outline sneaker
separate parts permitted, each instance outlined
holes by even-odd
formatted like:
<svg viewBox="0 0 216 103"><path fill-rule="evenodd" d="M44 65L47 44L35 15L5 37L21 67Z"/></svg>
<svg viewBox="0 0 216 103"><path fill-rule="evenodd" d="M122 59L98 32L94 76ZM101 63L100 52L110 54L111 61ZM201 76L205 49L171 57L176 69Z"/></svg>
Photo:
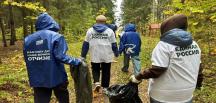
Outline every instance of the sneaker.
<svg viewBox="0 0 216 103"><path fill-rule="evenodd" d="M94 91L97 92L99 92L100 88L101 87L99 82L97 82L93 85L95 85Z"/></svg>

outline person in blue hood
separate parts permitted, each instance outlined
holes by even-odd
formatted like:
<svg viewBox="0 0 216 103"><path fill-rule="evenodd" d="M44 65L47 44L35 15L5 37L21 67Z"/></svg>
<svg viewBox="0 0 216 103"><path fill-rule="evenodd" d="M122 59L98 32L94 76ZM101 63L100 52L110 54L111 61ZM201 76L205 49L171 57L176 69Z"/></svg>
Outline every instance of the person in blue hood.
<svg viewBox="0 0 216 103"><path fill-rule="evenodd" d="M67 74L64 67L64 64L75 65L75 66L80 64L81 63L80 59L77 59L66 55L66 53L68 49L67 44L63 36L56 31L58 31L60 27L59 26L54 20L51 16L46 13L41 13L43 14L40 14L37 20L35 25L36 29L36 32L26 37L24 41L24 45L23 49L24 57L26 64L29 78L30 86L33 87L34 93L34 102L37 103L49 103L51 97L52 91L53 89L55 95L60 103L69 103L69 94L67 88L68 83Z"/></svg>
<svg viewBox="0 0 216 103"><path fill-rule="evenodd" d="M124 65L122 69L123 72L128 72L129 65L129 61L131 57L131 59L134 67L134 74L137 75L139 74L141 68L140 65L140 61L139 54L141 46L141 41L139 33L136 32L136 28L134 24L128 23L130 24L126 24L124 31L124 33L121 38L120 40L119 53L120 55L123 51L124 55L124 61L123 63Z"/></svg>
<svg viewBox="0 0 216 103"><path fill-rule="evenodd" d="M150 103L192 103L193 93L196 88L201 88L202 84L203 77L201 65L201 51L198 45L192 38L191 33L187 32L187 28L188 24L186 15L181 14L176 15L172 16L164 21L161 25L161 35L160 40L154 49L152 53L152 57L151 59L152 63L152 67L146 69L138 75L132 75L130 79L132 83L140 83L142 79L149 79L149 90Z"/></svg>
<svg viewBox="0 0 216 103"><path fill-rule="evenodd" d="M111 63L113 59L113 56L118 57L118 50L115 35L113 31L105 25L106 21L106 17L104 15L100 15L96 17L96 24L88 30L86 34L85 40L83 43L81 55L82 58L86 58L88 51L90 52L90 57L91 61L92 71L94 83L95 88L94 89L95 92L99 92L99 90L101 86L105 89L108 87L109 87L110 81L110 77ZM99 82L100 78L100 70L102 70L102 78L101 83Z"/></svg>
<svg viewBox="0 0 216 103"><path fill-rule="evenodd" d="M108 28L112 29L115 34L115 38L116 36L117 25L113 23L114 24L106 24Z"/></svg>

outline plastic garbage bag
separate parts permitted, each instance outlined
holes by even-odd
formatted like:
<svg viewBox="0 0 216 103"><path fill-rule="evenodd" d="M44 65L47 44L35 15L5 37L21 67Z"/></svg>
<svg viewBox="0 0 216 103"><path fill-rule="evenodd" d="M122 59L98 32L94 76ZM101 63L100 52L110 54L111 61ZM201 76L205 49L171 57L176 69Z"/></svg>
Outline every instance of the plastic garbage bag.
<svg viewBox="0 0 216 103"><path fill-rule="evenodd" d="M76 98L76 103L92 103L93 96L92 91L92 85L89 69L86 63L83 61L81 65L77 66L70 66L70 70L73 80L74 78L74 83Z"/></svg>
<svg viewBox="0 0 216 103"><path fill-rule="evenodd" d="M135 84L130 82L127 84L113 85L108 88L105 93L109 98L110 103L142 103L142 102L139 96L138 95L138 84Z"/></svg>

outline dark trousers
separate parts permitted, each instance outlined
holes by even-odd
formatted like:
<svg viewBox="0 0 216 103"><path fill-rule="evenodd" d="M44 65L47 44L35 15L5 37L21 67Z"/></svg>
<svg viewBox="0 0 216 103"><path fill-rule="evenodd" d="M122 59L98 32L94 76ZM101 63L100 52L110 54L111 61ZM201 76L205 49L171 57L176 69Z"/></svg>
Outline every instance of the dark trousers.
<svg viewBox="0 0 216 103"><path fill-rule="evenodd" d="M53 90L56 97L59 102L60 103L69 103L69 93L67 89L68 83L69 82L64 82L66 83L63 83L53 88L37 87L32 88L34 89L34 103L49 103L51 98L52 93L52 89Z"/></svg>
<svg viewBox="0 0 216 103"><path fill-rule="evenodd" d="M131 58L124 53L123 66L122 70L124 71L128 71L130 59Z"/></svg>
<svg viewBox="0 0 216 103"><path fill-rule="evenodd" d="M92 73L94 81L94 83L101 81L100 80L100 70L102 70L102 75L101 86L104 87L109 87L110 79L110 73L111 67L111 63L92 63L94 62L91 63L92 67Z"/></svg>

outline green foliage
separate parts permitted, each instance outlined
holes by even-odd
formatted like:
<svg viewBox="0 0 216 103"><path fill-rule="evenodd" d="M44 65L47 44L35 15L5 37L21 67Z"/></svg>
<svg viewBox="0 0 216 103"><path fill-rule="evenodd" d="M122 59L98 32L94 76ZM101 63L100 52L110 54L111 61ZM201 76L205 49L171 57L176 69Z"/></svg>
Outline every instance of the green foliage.
<svg viewBox="0 0 216 103"><path fill-rule="evenodd" d="M124 14L122 15L123 19L123 24L132 23L134 23L136 25L138 32L141 32L139 33L144 34L144 32L146 29L146 25L148 22L150 14L151 16L152 0L123 0L123 2L122 9Z"/></svg>
<svg viewBox="0 0 216 103"><path fill-rule="evenodd" d="M39 5L41 4L38 2L35 3L31 2L17 2L9 0L6 0L2 2L2 4L8 6L9 5L18 7L23 8L24 8L34 11L44 12L47 10L43 7Z"/></svg>
<svg viewBox="0 0 216 103"><path fill-rule="evenodd" d="M99 14L103 14L107 16L111 21L112 19L112 13L113 15L112 6L113 6L111 1L109 0L97 1L99 0L69 0L65 1L57 0L53 0L55 1L50 1L50 4L53 4L48 7L50 8L48 11L58 22L62 28L60 32L66 36L71 37L71 35L78 37L85 34L88 28L92 26L95 22L95 17ZM72 41L72 38L68 38L68 40L71 39Z"/></svg>
<svg viewBox="0 0 216 103"><path fill-rule="evenodd" d="M106 8L102 8L98 11L97 15L106 15L107 11L107 9Z"/></svg>
<svg viewBox="0 0 216 103"><path fill-rule="evenodd" d="M22 40L23 38L23 28L21 27L17 28L16 29L16 33L17 35L16 36L18 40Z"/></svg>
<svg viewBox="0 0 216 103"><path fill-rule="evenodd" d="M111 1L109 0L102 0L104 1L96 0L44 0L37 0L29 2L26 2L29 0L20 0L12 1L8 0L4 0L0 2L1 7L4 7L0 10L0 14L4 15L3 18L4 21L9 21L9 17L7 13L8 11L8 7L10 4L13 8L15 27L20 29L15 30L17 31L17 36L23 36L21 35L24 35L19 33L24 33L20 28L24 27L24 25L26 25L28 33L30 33L30 29L34 29L34 23L39 13L46 11L59 23L61 28L60 33L64 35L69 40L67 41L74 42L79 41L79 37L80 37L84 36L88 28L90 28L95 22L95 18L99 13L101 14L105 14L108 19L110 24L113 20L113 13L112 9L113 5ZM9 29L11 28L6 28L7 34L10 34ZM9 24L6 24L5 27L9 27ZM75 36L76 39L72 38L71 36Z"/></svg>
<svg viewBox="0 0 216 103"><path fill-rule="evenodd" d="M180 0L157 0L159 5L156 5L157 12L152 12L154 1L150 0L124 0L123 4L123 8L124 16L123 14L124 23L128 23L131 22L136 24L139 31L143 30L148 23L157 23L169 16L176 14L182 13L187 15L189 20L189 29L192 33L194 38L199 44L202 50L203 57L201 62L204 63L204 72L205 76L204 85L203 89L195 91L195 103L211 103L216 102L215 98L216 94L215 87L216 66L215 59L216 50L215 46L216 42L216 30L215 32L216 24L216 0L187 0L184 4L180 3ZM111 0L36 0L36 2L25 2L29 0L18 0L10 2L7 0L2 0L0 3L0 15L3 16L4 21L9 21L8 10L9 5L13 6L13 11L15 18L15 24L17 36L17 39L23 39L23 21L26 20L33 26L35 20L38 13L46 11L56 20L60 24L61 28L60 32L64 35L66 39L69 44L69 54L74 56L79 57L82 45L87 29L92 26L95 22L95 17L100 14L107 16L110 24L113 20L113 13L112 9L113 5ZM0 92L0 100L6 99L6 101L11 102L16 102L18 101L22 103L29 102L33 102L32 92L28 84L27 74L21 51L9 51L13 53L7 54L9 57L3 58L3 62L0 66L0 88L2 91L2 85L16 86L13 92L5 90ZM143 68L149 67L151 64L150 59L152 50L155 46L158 39L149 37L142 37L142 50L140 55ZM113 65L112 68L114 72L113 77L113 83L127 83L129 76L128 74L123 74L120 69L122 65L122 57L118 58L118 63ZM5 24L7 36L10 32L9 24ZM70 87L69 85L70 90L74 89L71 83ZM72 94L72 102L74 99L74 93L70 93ZM144 87L147 85L140 84ZM22 14L26 11L26 15ZM30 29L30 25L26 26Z"/></svg>
<svg viewBox="0 0 216 103"><path fill-rule="evenodd" d="M147 17L151 12L152 1L150 0L124 0L123 3L123 10L124 14L123 17L124 23L133 22L133 23L137 23L141 22L142 23L146 23L147 21Z"/></svg>
<svg viewBox="0 0 216 103"><path fill-rule="evenodd" d="M216 1L214 0L192 0L185 2L185 4L180 3L179 0L173 0L171 4L166 6L168 7L166 8L170 8L169 10L165 10L164 12L166 15L170 15L182 13L185 14L193 19L194 21L204 23L202 22L212 23L210 22L215 22L216 16L215 9L216 11Z"/></svg>

